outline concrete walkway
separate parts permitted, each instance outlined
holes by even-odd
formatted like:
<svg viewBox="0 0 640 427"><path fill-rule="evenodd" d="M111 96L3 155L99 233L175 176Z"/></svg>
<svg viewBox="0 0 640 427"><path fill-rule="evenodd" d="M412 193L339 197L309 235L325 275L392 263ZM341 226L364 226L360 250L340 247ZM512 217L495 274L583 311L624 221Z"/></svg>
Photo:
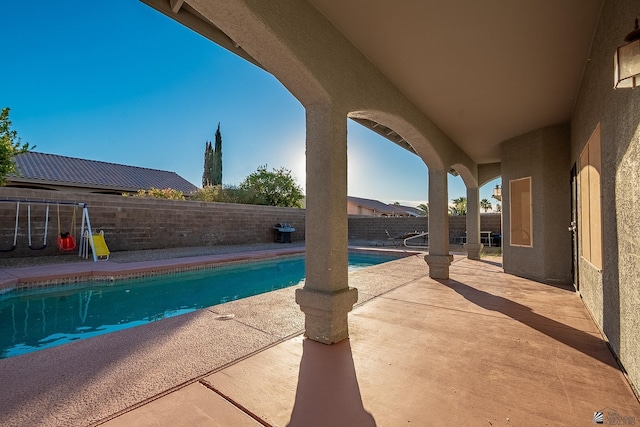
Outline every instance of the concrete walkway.
<svg viewBox="0 0 640 427"><path fill-rule="evenodd" d="M403 426L514 426L549 425L570 426L593 425L594 412L602 410L604 420L640 423L640 405L576 292L503 274L496 258L476 262L457 256L451 268L451 280L434 281L426 276L427 266L418 255L350 274L350 284L359 289L359 302L350 315L350 339L329 347L302 338L303 317L294 301L294 289L284 289L119 332L0 361L0 426L78 425L135 426Z"/></svg>

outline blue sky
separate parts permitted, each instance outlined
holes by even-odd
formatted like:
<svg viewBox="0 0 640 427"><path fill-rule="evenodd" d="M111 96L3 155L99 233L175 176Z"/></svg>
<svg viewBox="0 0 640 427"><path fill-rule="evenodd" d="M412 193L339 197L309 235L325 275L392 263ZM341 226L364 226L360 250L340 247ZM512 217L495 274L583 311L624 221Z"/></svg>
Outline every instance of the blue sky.
<svg viewBox="0 0 640 427"><path fill-rule="evenodd" d="M273 76L225 50L142 3L134 0L114 0L107 2L68 0L53 2L22 0L3 5L0 23L3 35L3 65L0 69L0 107L10 107L13 126L23 140L37 146L35 151L172 171L176 172L197 186L201 186L205 141L212 141L219 121L223 138L223 183L238 184L261 165L291 170L298 183L304 188L305 174L304 156L305 122L303 107ZM428 199L428 171L421 159L350 120L348 127L349 195L416 206ZM449 177L449 200L466 194L461 178ZM495 181L481 188L481 198L490 198Z"/></svg>

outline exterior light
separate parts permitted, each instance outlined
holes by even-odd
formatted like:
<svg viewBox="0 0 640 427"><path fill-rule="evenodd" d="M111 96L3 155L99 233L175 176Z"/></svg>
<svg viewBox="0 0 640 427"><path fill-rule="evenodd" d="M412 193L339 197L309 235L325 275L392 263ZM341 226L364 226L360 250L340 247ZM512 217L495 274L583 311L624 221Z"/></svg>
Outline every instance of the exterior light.
<svg viewBox="0 0 640 427"><path fill-rule="evenodd" d="M502 197L501 189L500 185L496 185L496 186L493 190L493 196L491 196L499 201L501 201Z"/></svg>
<svg viewBox="0 0 640 427"><path fill-rule="evenodd" d="M629 33L625 38L626 44L617 48L614 58L614 88L634 88L640 85L640 29L638 24L638 20L636 17L634 30Z"/></svg>

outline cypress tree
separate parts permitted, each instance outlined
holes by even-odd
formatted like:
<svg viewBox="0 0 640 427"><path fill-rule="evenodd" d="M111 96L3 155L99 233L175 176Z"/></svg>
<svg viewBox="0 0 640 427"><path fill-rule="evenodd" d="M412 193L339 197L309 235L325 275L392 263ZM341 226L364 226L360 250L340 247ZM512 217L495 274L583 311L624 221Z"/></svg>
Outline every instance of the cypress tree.
<svg viewBox="0 0 640 427"><path fill-rule="evenodd" d="M209 186L213 185L214 158L214 155L211 142L207 141L205 144L204 165L204 169L202 181L203 188Z"/></svg>
<svg viewBox="0 0 640 427"><path fill-rule="evenodd" d="M222 185L222 139L220 129L220 124L219 122L215 135L215 146L214 151L212 154L213 161L212 182L213 185Z"/></svg>

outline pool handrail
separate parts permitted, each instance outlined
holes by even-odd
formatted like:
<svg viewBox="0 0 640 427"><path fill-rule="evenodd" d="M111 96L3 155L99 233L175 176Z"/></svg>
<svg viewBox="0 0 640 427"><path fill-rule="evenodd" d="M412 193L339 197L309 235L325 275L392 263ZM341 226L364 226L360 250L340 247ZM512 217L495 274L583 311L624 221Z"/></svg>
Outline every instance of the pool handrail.
<svg viewBox="0 0 640 427"><path fill-rule="evenodd" d="M412 248L428 248L428 238L429 232L423 232L418 234L404 239L403 243L405 247ZM411 245L407 244L408 241L414 239L425 237L426 235L426 240L427 244L425 245Z"/></svg>

